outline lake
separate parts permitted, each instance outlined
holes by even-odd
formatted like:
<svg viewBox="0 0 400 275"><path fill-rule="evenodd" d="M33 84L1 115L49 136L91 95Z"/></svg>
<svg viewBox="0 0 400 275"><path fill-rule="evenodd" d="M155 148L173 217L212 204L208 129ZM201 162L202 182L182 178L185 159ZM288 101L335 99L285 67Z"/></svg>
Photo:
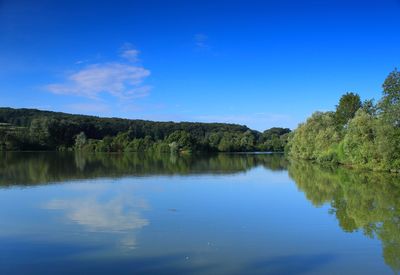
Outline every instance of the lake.
<svg viewBox="0 0 400 275"><path fill-rule="evenodd" d="M289 162L281 154L226 154L183 156L174 155L39 153L0 153L0 274L281 274L392 274L400 271L400 178L394 175L350 170L343 168L322 167L304 162Z"/></svg>

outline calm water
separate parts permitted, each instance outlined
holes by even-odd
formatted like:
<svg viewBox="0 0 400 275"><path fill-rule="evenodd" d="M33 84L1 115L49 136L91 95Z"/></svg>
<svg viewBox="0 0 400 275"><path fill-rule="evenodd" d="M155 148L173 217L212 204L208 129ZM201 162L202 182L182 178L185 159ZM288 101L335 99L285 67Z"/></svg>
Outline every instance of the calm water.
<svg viewBox="0 0 400 275"><path fill-rule="evenodd" d="M281 155L227 154L191 157L130 155L83 155L47 153L10 153L0 155L0 274L233 274L392 274L400 271L400 178L392 175L323 168L307 163L288 163Z"/></svg>

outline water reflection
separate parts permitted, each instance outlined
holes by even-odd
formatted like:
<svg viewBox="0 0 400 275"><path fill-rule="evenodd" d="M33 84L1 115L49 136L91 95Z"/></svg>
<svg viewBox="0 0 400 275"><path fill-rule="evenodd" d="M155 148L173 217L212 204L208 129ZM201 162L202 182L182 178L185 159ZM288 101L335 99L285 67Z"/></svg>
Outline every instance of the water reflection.
<svg viewBox="0 0 400 275"><path fill-rule="evenodd" d="M132 198L120 196L113 197L110 199L101 201L95 196L91 196L87 197L66 200L60 199L54 199L45 205L45 209L60 210L64 212L67 218L76 223L85 227L89 231L121 232L139 229L149 224L149 221L141 216L140 211L148 207L146 203L141 199L136 200Z"/></svg>
<svg viewBox="0 0 400 275"><path fill-rule="evenodd" d="M258 166L263 166L271 170L284 170L287 164L286 160L279 154L225 154L186 156L179 156L167 154L88 154L58 153L17 153L9 152L0 154L0 186L31 185L80 179L88 179L104 177L145 176L165 175L222 174L230 174L244 172Z"/></svg>
<svg viewBox="0 0 400 275"><path fill-rule="evenodd" d="M142 216L142 211L147 210L149 207L146 201L142 198L133 196L131 192L124 194L120 193L112 194L107 189L102 192L96 192L96 190L85 190L95 194L88 195L82 197L66 199L53 199L46 203L43 208L60 212L69 221L84 227L84 230L90 232L113 233L118 233L122 236L119 239L120 245L126 248L133 249L136 247L136 232L149 224L149 220Z"/></svg>
<svg viewBox="0 0 400 275"><path fill-rule="evenodd" d="M288 169L290 175L294 180L298 187L315 206L320 206L328 202L331 206L330 213L336 216L340 226L345 232L353 232L361 229L365 235L372 238L375 237L382 241L383 255L386 263L391 267L394 272L400 272L400 177L398 176L386 173L376 173L351 170L339 167L331 168L324 168L304 162L292 162Z"/></svg>
<svg viewBox="0 0 400 275"><path fill-rule="evenodd" d="M332 243L307 245L315 240L341 239L342 230L354 237L360 235L363 241L371 241L355 232L362 231L367 237L379 239L385 263L395 272L400 272L400 177L392 174L364 172L342 168L325 168L304 162L289 162L280 154L226 154L187 156L165 155L115 154L2 153L0 162L0 262L7 263L8 269L0 269L0 273L11 273L31 259L45 261L58 269L61 257L71 273L81 271L80 264L91 270L108 273L114 272L109 268L119 268L119 272L189 273L256 273L261 274L316 273L334 267L346 257L360 259L360 251L344 256ZM336 236L338 225L327 224L326 205L329 213L335 217L341 229ZM38 274L46 270L43 265L35 265ZM330 236L325 236L326 232L319 232L324 226L329 227ZM342 246L348 248L357 243L348 237L349 243ZM35 255L38 244L43 246L41 254ZM384 261L375 254L374 263ZM359 267L355 262L351 268L357 271ZM310 221L314 222L316 228L310 228ZM301 239L296 235L295 230L301 233ZM16 255L25 255L23 261ZM43 244L51 243L52 249ZM51 258L59 252L59 258ZM83 179L97 179L89 182Z"/></svg>

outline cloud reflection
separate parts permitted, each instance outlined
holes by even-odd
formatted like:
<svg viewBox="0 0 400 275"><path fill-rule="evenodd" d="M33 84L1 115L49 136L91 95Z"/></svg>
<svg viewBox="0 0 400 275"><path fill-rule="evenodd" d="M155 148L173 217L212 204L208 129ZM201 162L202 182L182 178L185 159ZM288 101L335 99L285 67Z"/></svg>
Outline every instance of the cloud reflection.
<svg viewBox="0 0 400 275"><path fill-rule="evenodd" d="M129 233L129 236L123 234L120 243L124 246L131 248L135 248L136 244L135 232L149 224L149 220L141 216L141 211L149 208L145 200L131 196L119 194L111 198L103 199L100 195L104 194L97 193L88 197L69 199L55 199L46 204L44 207L50 210L60 210L64 212L67 219L76 224L83 226L86 231L92 232L113 233Z"/></svg>

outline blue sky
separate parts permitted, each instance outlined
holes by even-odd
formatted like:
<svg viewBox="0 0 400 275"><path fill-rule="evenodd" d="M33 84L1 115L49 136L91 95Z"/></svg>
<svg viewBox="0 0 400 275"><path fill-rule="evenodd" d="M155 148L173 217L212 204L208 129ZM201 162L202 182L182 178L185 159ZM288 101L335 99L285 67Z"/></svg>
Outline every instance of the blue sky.
<svg viewBox="0 0 400 275"><path fill-rule="evenodd" d="M25 107L92 115L174 121L228 122L243 124L260 131L273 126L294 128L315 110L332 110L342 94L351 91L359 93L363 99L380 98L382 82L389 72L400 65L400 33L399 26L400 0L361 1L355 0L295 1L291 0L271 1L160 1L149 0L135 1L41 1L0 0L0 106Z"/></svg>

